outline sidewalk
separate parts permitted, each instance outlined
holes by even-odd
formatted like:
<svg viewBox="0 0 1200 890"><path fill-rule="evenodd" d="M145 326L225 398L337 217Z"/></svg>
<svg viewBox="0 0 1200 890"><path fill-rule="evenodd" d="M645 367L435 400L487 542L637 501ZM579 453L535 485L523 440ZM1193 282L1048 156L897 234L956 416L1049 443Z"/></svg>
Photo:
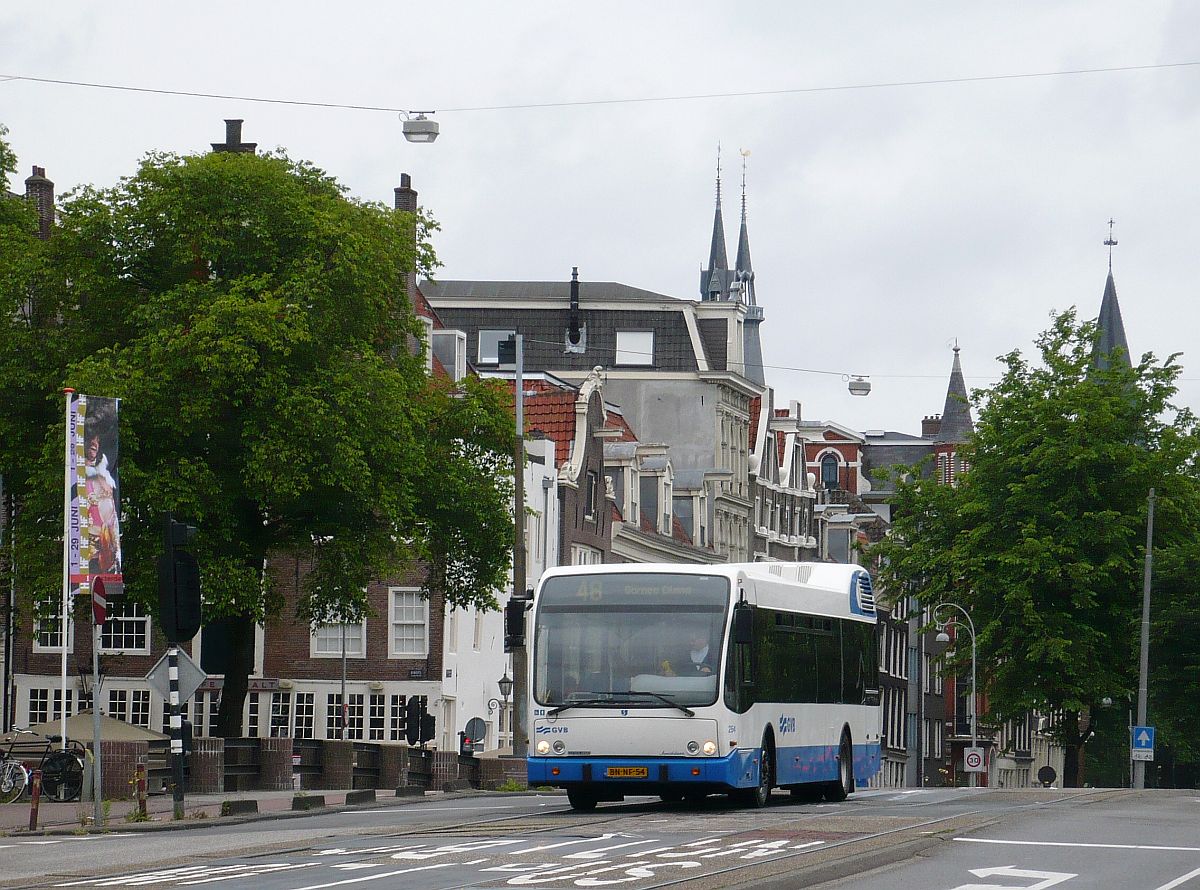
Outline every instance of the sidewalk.
<svg viewBox="0 0 1200 890"><path fill-rule="evenodd" d="M174 801L170 794L152 794L147 799L148 822L128 821L126 816L137 811L137 802L131 799L105 801L108 811L106 829L112 831L139 830L151 825L181 827L204 825L221 816L222 804L227 801L243 801L256 803L258 817L293 812L293 799L298 796L303 800L323 797L326 807L345 806L347 790L326 790L301 792L286 791L260 791L186 795L184 802L185 819L178 823L173 820ZM90 802L56 803L43 799L39 807L38 830L72 830L93 829L94 804ZM17 833L29 833L30 803L27 798L0 807L0 836ZM378 790L375 806L423 799L421 796L395 797L392 790ZM256 817L253 813L243 813L233 817L243 822Z"/></svg>

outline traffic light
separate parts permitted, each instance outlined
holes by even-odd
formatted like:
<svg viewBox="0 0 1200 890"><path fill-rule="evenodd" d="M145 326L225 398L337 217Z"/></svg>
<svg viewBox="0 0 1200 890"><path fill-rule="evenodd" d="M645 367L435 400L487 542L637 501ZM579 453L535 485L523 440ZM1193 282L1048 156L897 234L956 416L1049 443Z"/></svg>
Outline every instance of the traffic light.
<svg viewBox="0 0 1200 890"><path fill-rule="evenodd" d="M193 724L186 718L181 719L181 736L183 751L185 755L191 752L193 745Z"/></svg>
<svg viewBox="0 0 1200 890"><path fill-rule="evenodd" d="M419 696L409 696L405 705L405 739L410 746L414 746L419 743L420 727L422 712L421 702Z"/></svg>
<svg viewBox="0 0 1200 890"><path fill-rule="evenodd" d="M459 752L460 756L474 756L474 740L468 736L466 732L458 732L459 748Z"/></svg>
<svg viewBox="0 0 1200 890"><path fill-rule="evenodd" d="M433 714L423 713L420 719L419 730L419 742L422 746L434 738L436 728L436 721Z"/></svg>
<svg viewBox="0 0 1200 890"><path fill-rule="evenodd" d="M505 606L504 615L504 651L508 653L525 646L525 601L511 597Z"/></svg>
<svg viewBox="0 0 1200 890"><path fill-rule="evenodd" d="M174 521L169 511L165 519L165 552L158 561L160 624L169 642L176 643L190 641L199 630L202 623L200 574L197 561L192 554L181 549L196 533L195 527Z"/></svg>

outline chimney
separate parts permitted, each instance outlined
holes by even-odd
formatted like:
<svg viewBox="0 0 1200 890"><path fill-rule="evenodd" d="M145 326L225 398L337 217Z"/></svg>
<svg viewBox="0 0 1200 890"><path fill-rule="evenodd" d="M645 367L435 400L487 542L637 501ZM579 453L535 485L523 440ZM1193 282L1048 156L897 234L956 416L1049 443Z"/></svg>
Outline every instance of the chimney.
<svg viewBox="0 0 1200 890"><path fill-rule="evenodd" d="M925 416L922 421L921 434L923 438L931 439L936 438L940 431L941 419L940 415Z"/></svg>
<svg viewBox="0 0 1200 890"><path fill-rule="evenodd" d="M411 186L410 174L402 173L400 179L401 185L394 189L394 209L415 213L417 209L417 193Z"/></svg>
<svg viewBox="0 0 1200 890"><path fill-rule="evenodd" d="M568 338L570 346L576 346L580 343L579 304L579 291L578 268L573 266L570 288L570 304Z"/></svg>
<svg viewBox="0 0 1200 890"><path fill-rule="evenodd" d="M400 178L401 186L394 188L394 208L398 210L415 214L418 208L417 200L418 194L411 186L411 178L409 174L403 172ZM406 291L411 306L416 307L417 276L415 268L406 275ZM416 243L417 231L414 224L413 233L413 255L416 256Z"/></svg>
<svg viewBox="0 0 1200 890"><path fill-rule="evenodd" d="M30 177L25 180L26 192L26 198L34 203L39 223L39 237L48 240L54 219L54 184L45 177L45 171L43 167L34 166Z"/></svg>
<svg viewBox="0 0 1200 890"><path fill-rule="evenodd" d="M242 143L242 129L243 119L225 119L226 131L226 141L222 143L211 143L213 153L254 153L257 143Z"/></svg>

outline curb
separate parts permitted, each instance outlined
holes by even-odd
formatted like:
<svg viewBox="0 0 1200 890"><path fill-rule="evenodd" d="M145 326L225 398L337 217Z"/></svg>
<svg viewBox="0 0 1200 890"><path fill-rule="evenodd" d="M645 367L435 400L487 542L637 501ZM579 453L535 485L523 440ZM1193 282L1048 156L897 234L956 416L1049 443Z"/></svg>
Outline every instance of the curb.
<svg viewBox="0 0 1200 890"><path fill-rule="evenodd" d="M226 826L322 815L345 809L355 809L355 805L338 803L319 809L292 810L288 809L223 816L208 816L204 818L173 821L130 823L119 822L103 827L84 828L63 825L39 829L35 832L19 829L0 831L0 837L24 838L93 835L133 832L154 832L210 828L216 825ZM434 796L401 795L394 798L386 797L366 802L381 806L409 806L441 799L454 799L459 800L482 797L565 796L565 792L527 791L523 792L489 792L472 790L468 792L431 792ZM246 799L257 806L257 799Z"/></svg>

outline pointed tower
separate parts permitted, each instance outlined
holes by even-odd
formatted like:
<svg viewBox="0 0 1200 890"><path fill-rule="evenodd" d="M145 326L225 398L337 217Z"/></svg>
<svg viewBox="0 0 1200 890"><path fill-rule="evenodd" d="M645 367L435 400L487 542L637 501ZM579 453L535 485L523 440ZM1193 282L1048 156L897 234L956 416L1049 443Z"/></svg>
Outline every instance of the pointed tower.
<svg viewBox="0 0 1200 890"><path fill-rule="evenodd" d="M718 145L718 156L716 186L716 203L708 268L701 271L700 290L702 300L721 300L728 299L729 290L733 282L733 274L728 267L721 198L720 150Z"/></svg>
<svg viewBox="0 0 1200 890"><path fill-rule="evenodd" d="M1118 361L1126 367L1131 367L1129 349L1117 297L1112 270L1112 247L1119 243L1113 238L1112 227L1115 220L1109 219L1110 230L1109 237L1104 243L1109 249L1109 269L1099 315L1097 319L1098 338L1092 354L1092 363L1095 368L1102 370L1109 368L1112 361ZM1114 356L1114 350L1121 350L1121 354Z"/></svg>
<svg viewBox="0 0 1200 890"><path fill-rule="evenodd" d="M738 296L746 305L747 309L744 325L744 344L745 376L761 386L765 386L765 377L759 328L763 320L763 311L756 301L754 275L750 254L747 221L746 182L746 161L750 151L742 150L741 218L738 249L734 269Z"/></svg>
<svg viewBox="0 0 1200 890"><path fill-rule="evenodd" d="M973 432L973 422L959 355L959 348L957 344L953 347L954 358L943 411L934 441L938 479L946 484L955 484L958 475L967 468L958 455L960 446L968 441Z"/></svg>

